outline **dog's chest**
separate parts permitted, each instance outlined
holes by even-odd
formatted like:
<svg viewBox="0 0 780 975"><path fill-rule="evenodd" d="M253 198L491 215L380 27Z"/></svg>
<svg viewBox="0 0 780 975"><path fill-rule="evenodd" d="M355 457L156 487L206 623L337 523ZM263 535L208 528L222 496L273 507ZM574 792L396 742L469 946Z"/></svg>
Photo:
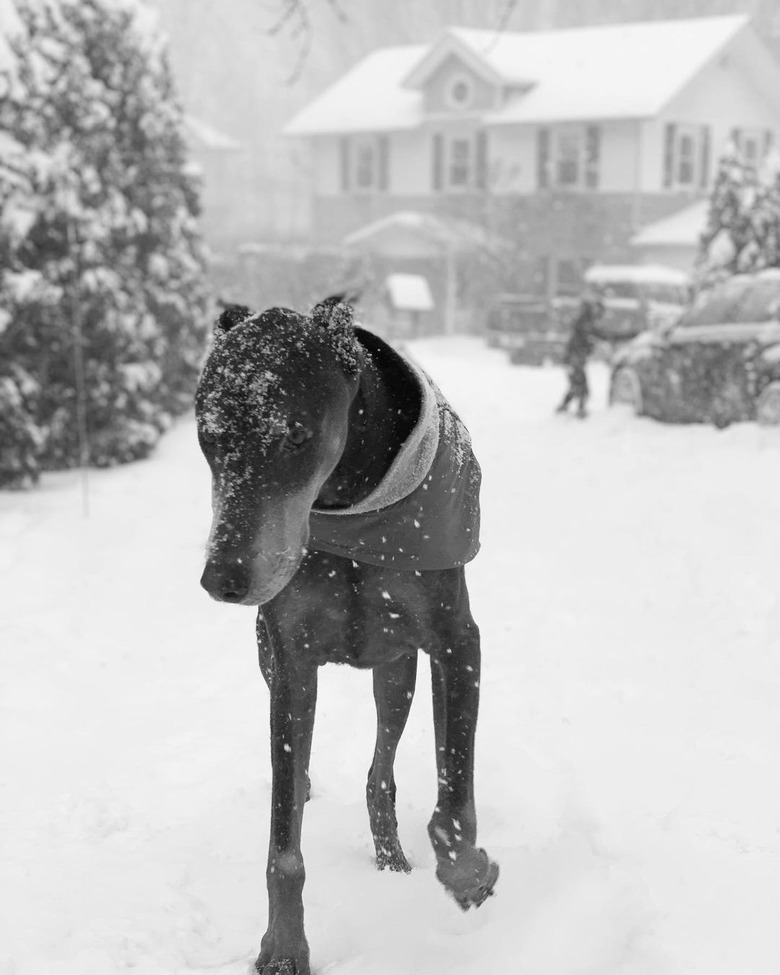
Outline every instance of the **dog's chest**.
<svg viewBox="0 0 780 975"><path fill-rule="evenodd" d="M318 663L335 662L362 668L370 668L415 651L431 649L430 599L425 591L425 581L420 573L386 571L329 555L313 553L291 585L289 596L289 613L299 620L294 638L298 646L297 651L313 655Z"/></svg>

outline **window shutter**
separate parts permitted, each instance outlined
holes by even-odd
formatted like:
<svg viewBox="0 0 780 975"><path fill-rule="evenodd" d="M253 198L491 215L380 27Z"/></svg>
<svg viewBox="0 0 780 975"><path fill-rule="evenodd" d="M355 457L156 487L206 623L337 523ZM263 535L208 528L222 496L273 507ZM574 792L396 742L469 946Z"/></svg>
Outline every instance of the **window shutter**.
<svg viewBox="0 0 780 975"><path fill-rule="evenodd" d="M340 138L340 172L341 190L345 192L350 191L350 144L348 136Z"/></svg>
<svg viewBox="0 0 780 975"><path fill-rule="evenodd" d="M488 183L488 153L487 134L483 129L476 132L475 155L475 184L478 189L487 189Z"/></svg>
<svg viewBox="0 0 780 975"><path fill-rule="evenodd" d="M741 141L742 133L740 128L735 127L731 131L731 140L733 143L736 150L739 151L741 147Z"/></svg>
<svg viewBox="0 0 780 975"><path fill-rule="evenodd" d="M537 184L539 188L547 188L549 184L550 146L550 132L548 128L544 127L539 127L537 131Z"/></svg>
<svg viewBox="0 0 780 975"><path fill-rule="evenodd" d="M432 149L432 186L435 191L441 191L443 188L443 136L439 133L433 134Z"/></svg>
<svg viewBox="0 0 780 975"><path fill-rule="evenodd" d="M601 141L601 128L597 125L592 125L587 127L586 134L586 144L585 148L586 152L585 171L585 184L588 189L597 189L599 185Z"/></svg>
<svg viewBox="0 0 780 975"><path fill-rule="evenodd" d="M674 166L675 156L676 126L670 123L665 126L664 161L664 169L663 186L670 189L674 184Z"/></svg>
<svg viewBox="0 0 780 975"><path fill-rule="evenodd" d="M389 188L389 164L390 142L387 136L382 135L378 137L377 144L377 187L379 191L386 192Z"/></svg>
<svg viewBox="0 0 780 975"><path fill-rule="evenodd" d="M773 148L774 140L773 132L767 128L764 133L763 158L766 160Z"/></svg>
<svg viewBox="0 0 780 975"><path fill-rule="evenodd" d="M701 154L700 165L700 187L705 190L709 184L709 179L711 144L711 140L710 127L705 125L701 130L701 137L700 150Z"/></svg>

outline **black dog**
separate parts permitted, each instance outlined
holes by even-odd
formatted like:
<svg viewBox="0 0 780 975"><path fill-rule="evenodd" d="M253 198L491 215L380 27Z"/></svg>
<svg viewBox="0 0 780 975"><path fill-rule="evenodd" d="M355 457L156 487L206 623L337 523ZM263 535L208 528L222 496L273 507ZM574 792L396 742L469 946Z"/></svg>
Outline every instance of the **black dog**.
<svg viewBox="0 0 780 975"><path fill-rule="evenodd" d="M377 337L353 326L351 308L335 297L317 306L309 317L278 307L253 316L244 308L227 309L221 316L197 392L197 432L213 478L213 521L202 585L216 600L260 607L257 624L260 664L271 694L272 806L268 868L269 919L256 969L265 975L309 975L309 951L303 924L302 890L305 876L300 843L316 699L318 666L330 661L373 669L378 732L367 784L367 802L378 867L410 871L399 841L395 811L394 758L414 694L418 649L431 657L439 797L428 828L437 860L437 877L464 909L481 904L494 888L499 869L477 845L472 765L479 696L480 646L478 629L471 616L463 566L478 550L480 474L464 427L426 376Z"/></svg>

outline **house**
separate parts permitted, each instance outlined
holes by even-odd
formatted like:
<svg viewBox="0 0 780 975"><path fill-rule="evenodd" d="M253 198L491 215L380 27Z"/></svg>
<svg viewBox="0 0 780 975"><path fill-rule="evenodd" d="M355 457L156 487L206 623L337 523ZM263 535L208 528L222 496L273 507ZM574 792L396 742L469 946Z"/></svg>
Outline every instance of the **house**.
<svg viewBox="0 0 780 975"><path fill-rule="evenodd" d="M371 54L294 116L285 128L287 136L308 140L314 157L313 236L319 241L333 243L397 212L418 212L472 222L497 238L513 241L514 251L503 267L512 290L554 293L574 288L590 262L631 260L630 239L645 225L691 205L710 188L719 151L728 138L737 141L745 157L758 160L780 135L780 67L745 15L732 15L525 33L448 28L431 43L381 49ZM472 275L461 275L459 300L468 300Z"/></svg>

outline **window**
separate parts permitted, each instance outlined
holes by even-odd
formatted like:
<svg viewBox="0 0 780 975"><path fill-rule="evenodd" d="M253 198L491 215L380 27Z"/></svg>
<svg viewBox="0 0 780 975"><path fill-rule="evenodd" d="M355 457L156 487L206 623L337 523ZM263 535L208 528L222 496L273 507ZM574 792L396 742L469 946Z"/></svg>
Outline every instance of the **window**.
<svg viewBox="0 0 780 975"><path fill-rule="evenodd" d="M446 90L446 100L450 107L456 109L465 109L471 104L474 93L474 87L472 79L468 75L458 74L451 79Z"/></svg>
<svg viewBox="0 0 780 975"><path fill-rule="evenodd" d="M696 185L697 167L697 156L698 144L697 135L693 130L681 129L677 144L676 181L679 187L692 187Z"/></svg>
<svg viewBox="0 0 780 975"><path fill-rule="evenodd" d="M354 187L359 190L369 190L375 187L376 179L377 160L376 145L371 141L360 141L355 143L353 155L353 167Z"/></svg>
<svg viewBox="0 0 780 975"><path fill-rule="evenodd" d="M769 130L755 129L743 129L737 128L732 130L731 138L745 165L757 171L771 146L772 140L772 134Z"/></svg>
<svg viewBox="0 0 780 975"><path fill-rule="evenodd" d="M744 135L741 146L741 150L744 161L746 165L754 168L758 168L761 156L761 135L756 132L751 132Z"/></svg>
<svg viewBox="0 0 780 975"><path fill-rule="evenodd" d="M481 130L468 134L451 134L437 133L433 135L432 156L433 167L432 178L432 188L438 191L463 191L484 189L487 184L488 147L486 133Z"/></svg>
<svg viewBox="0 0 780 975"><path fill-rule="evenodd" d="M680 322L682 326L712 325L733 322L736 309L738 305L750 286L750 279L743 276L735 276L722 284L703 294L690 310L686 312Z"/></svg>
<svg viewBox="0 0 780 975"><path fill-rule="evenodd" d="M597 125L567 126L557 128L539 127L537 131L537 176L539 188L579 189L598 190L600 180L601 128Z"/></svg>
<svg viewBox="0 0 780 975"><path fill-rule="evenodd" d="M664 163L664 186L669 189L704 189L708 185L710 164L710 127L705 125L682 124L670 123L665 128Z"/></svg>
<svg viewBox="0 0 780 975"><path fill-rule="evenodd" d="M372 136L346 137L341 140L341 189L346 192L368 193L387 190L389 181L389 139L385 136Z"/></svg>
<svg viewBox="0 0 780 975"><path fill-rule="evenodd" d="M466 188L472 183L472 140L465 138L452 138L449 143L448 183L451 188Z"/></svg>
<svg viewBox="0 0 780 975"><path fill-rule="evenodd" d="M584 152L584 132L580 129L570 129L556 132L554 140L553 153L553 178L555 186L564 187L578 187L582 181L583 158Z"/></svg>

